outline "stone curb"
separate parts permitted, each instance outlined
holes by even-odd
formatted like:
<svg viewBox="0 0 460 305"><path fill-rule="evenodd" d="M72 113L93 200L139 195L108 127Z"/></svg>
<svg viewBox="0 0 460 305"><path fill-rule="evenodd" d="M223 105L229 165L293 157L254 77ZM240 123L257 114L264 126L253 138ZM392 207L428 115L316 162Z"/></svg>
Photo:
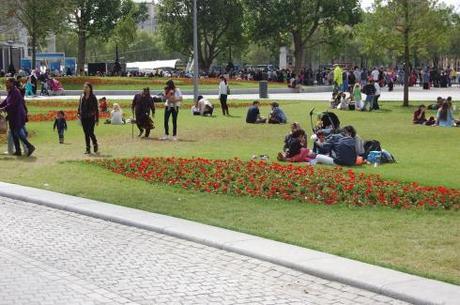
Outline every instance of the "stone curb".
<svg viewBox="0 0 460 305"><path fill-rule="evenodd" d="M460 305L460 286L428 279L324 253L258 237L215 227L177 218L82 198L29 187L0 182L0 196L29 202L122 224L176 237L273 263L329 280L336 281L414 304L427 305Z"/></svg>

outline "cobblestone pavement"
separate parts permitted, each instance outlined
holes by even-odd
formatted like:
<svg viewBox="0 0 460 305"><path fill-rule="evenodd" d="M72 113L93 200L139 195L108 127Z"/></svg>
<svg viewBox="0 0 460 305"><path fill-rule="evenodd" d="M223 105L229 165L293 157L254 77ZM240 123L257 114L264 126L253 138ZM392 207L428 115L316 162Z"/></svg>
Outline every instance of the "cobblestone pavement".
<svg viewBox="0 0 460 305"><path fill-rule="evenodd" d="M44 305L49 304L69 305L88 304L288 304L407 304L402 302L366 291L311 276L272 264L168 236L33 204L0 197L0 304Z"/></svg>

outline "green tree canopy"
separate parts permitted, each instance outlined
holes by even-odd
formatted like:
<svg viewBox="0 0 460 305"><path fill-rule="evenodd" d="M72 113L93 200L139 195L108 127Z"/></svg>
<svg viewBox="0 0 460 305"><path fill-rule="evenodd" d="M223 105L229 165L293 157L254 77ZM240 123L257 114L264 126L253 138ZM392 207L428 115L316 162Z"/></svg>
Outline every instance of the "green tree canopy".
<svg viewBox="0 0 460 305"><path fill-rule="evenodd" d="M355 0L250 0L244 0L246 21L251 38L256 41L263 41L269 39L275 39L279 44L284 43L289 44L292 40L294 47L295 65L295 69L298 73L305 65L305 54L306 48L323 43L328 43L332 41L334 36L336 26L343 24L354 24L359 21L361 12L359 1ZM317 34L321 31L321 35Z"/></svg>
<svg viewBox="0 0 460 305"><path fill-rule="evenodd" d="M225 50L230 46L237 49L243 45L243 8L240 1L216 0L197 0L198 29L199 61L200 68L208 71L214 60ZM193 3L189 0L161 0L159 3L158 15L159 27L166 45L169 50L178 51L185 55L190 55L193 51L193 22L192 13Z"/></svg>

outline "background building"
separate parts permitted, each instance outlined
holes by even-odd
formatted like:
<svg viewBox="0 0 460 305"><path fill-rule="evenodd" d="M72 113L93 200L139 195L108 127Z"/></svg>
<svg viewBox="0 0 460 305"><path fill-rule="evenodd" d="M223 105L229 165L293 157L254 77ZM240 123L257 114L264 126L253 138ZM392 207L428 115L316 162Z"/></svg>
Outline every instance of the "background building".
<svg viewBox="0 0 460 305"><path fill-rule="evenodd" d="M21 58L28 57L28 35L26 30L17 23L12 22L11 24L0 26L0 70L7 72L9 67L12 62L16 71L19 70Z"/></svg>
<svg viewBox="0 0 460 305"><path fill-rule="evenodd" d="M147 20L138 24L138 28L139 30L151 33L155 32L157 28L156 7L156 6L153 0L139 0L135 2L138 3L142 3L146 5L148 12L148 16L149 16Z"/></svg>

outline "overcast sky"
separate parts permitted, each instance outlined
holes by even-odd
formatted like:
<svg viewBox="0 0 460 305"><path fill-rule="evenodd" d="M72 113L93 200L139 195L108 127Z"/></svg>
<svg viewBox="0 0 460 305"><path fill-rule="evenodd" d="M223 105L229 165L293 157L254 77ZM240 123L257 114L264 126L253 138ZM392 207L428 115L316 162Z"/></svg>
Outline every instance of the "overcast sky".
<svg viewBox="0 0 460 305"><path fill-rule="evenodd" d="M456 11L460 11L460 0L441 0L440 3L443 2L448 5L453 6L458 10ZM365 9L371 6L374 2L374 0L361 0L361 6Z"/></svg>

